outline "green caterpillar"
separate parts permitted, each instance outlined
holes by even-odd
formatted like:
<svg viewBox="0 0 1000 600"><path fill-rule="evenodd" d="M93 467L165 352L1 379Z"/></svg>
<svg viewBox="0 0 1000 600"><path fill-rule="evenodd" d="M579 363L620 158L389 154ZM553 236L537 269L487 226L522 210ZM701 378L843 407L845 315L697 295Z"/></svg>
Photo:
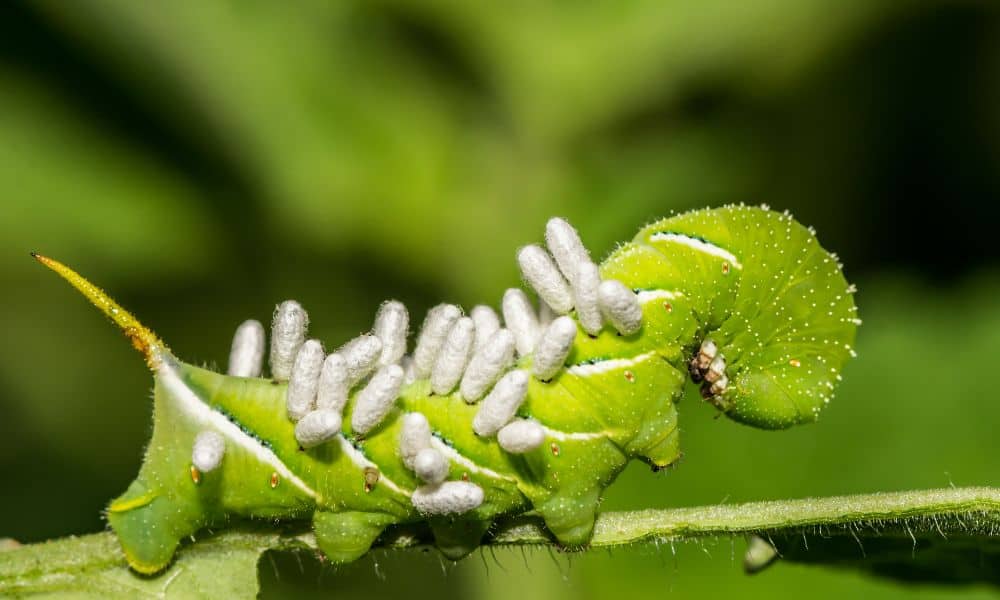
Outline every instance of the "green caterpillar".
<svg viewBox="0 0 1000 600"><path fill-rule="evenodd" d="M703 396L730 419L773 430L813 421L831 398L842 367L851 355L857 323L853 294L835 257L789 215L743 205L685 213L649 225L596 266L568 223L554 218L545 230L548 250L530 245L517 253L526 282L537 292L542 310L536 311L522 290L509 289L503 300L504 328L493 310L477 306L466 318L451 304L430 310L412 354L406 356L408 316L401 304L389 301L379 310L373 331L328 354L317 340L306 340L307 315L295 301L282 303L275 313L270 350L271 378L261 378L264 330L255 320L238 328L227 375L178 361L160 339L99 289L60 262L38 255L38 260L61 275L122 328L155 373L154 429L139 476L106 512L131 567L152 574L168 566L180 541L206 527L223 527L236 519L311 520L319 548L333 562L347 562L364 555L388 526L426 521L442 553L456 559L474 550L497 518L526 513L538 515L561 545L580 546L589 542L601 493L633 457L661 469L679 458L677 404L689 377L700 384Z"/></svg>

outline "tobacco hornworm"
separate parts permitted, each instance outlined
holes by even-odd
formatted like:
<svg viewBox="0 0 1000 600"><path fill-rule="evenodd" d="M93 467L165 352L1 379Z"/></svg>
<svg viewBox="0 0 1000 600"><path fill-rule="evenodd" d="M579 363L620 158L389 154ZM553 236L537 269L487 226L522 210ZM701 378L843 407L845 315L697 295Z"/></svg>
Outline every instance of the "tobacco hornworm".
<svg viewBox="0 0 1000 600"><path fill-rule="evenodd" d="M269 378L261 378L265 339L263 326L251 319L237 328L227 375L180 362L159 338L95 286L61 263L37 254L36 258L66 279L115 322L144 356L155 377L153 434L138 478L108 508L107 516L134 570L155 573L168 565L180 540L205 527L219 527L234 519L312 520L319 548L335 563L360 558L389 525L427 521L443 554L454 559L473 551L496 518L532 511L566 547L587 544L602 491L633 457L661 469L679 458L677 404L688 377L701 384L702 395L730 419L772 430L813 421L830 398L851 349L858 321L852 294L835 256L822 249L813 234L786 215L743 205L685 213L649 225L596 266L569 223L553 218L546 227L546 246L523 247L516 255L526 281L539 297L540 312L521 289L509 289L502 300L503 325L494 310L478 305L465 317L457 306L444 304L428 312L412 354L407 354L408 312L394 300L380 307L372 330L328 354L318 340L306 340L308 316L298 303L288 300L277 307L272 327Z"/></svg>

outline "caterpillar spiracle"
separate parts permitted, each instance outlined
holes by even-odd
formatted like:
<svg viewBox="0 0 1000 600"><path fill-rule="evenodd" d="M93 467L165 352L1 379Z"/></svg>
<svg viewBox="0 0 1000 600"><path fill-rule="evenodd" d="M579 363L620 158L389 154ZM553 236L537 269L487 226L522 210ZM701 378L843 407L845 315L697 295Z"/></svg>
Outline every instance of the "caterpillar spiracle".
<svg viewBox="0 0 1000 600"><path fill-rule="evenodd" d="M253 319L237 327L227 374L182 363L160 339L102 291L65 265L35 253L36 259L62 276L117 324L145 358L155 378L153 433L138 478L107 508L107 517L132 568L148 575L168 566L180 541L206 527L218 528L241 519L311 520L319 549L333 562L352 561L365 554L388 526L426 521L441 552L454 559L474 550L496 519L529 512L540 517L559 543L571 547L588 544L602 492L631 459L640 458L657 470L679 459L677 403L689 378L701 384L702 396L731 420L773 430L813 421L831 399L842 368L850 356L858 320L852 292L834 255L821 248L813 233L785 214L743 205L688 212L649 225L596 266L573 227L558 217L546 224L545 245L527 245L516 254L526 283L539 298L540 311L521 288L508 289L502 300L502 320L493 309L477 305L466 317L456 305L442 304L430 310L408 354L409 315L401 303L389 300L379 308L372 331L327 353L321 342L307 338L308 315L298 303L286 300L274 312L269 353L270 377L261 377L266 342L263 325Z"/></svg>

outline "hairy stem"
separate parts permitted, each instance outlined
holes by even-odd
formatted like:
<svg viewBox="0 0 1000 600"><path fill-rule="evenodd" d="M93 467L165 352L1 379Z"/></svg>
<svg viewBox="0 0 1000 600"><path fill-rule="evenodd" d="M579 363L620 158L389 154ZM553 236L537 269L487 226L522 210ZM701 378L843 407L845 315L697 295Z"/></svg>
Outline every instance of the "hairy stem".
<svg viewBox="0 0 1000 600"><path fill-rule="evenodd" d="M933 545L936 551L931 554L935 561L947 560L940 546L953 543L965 551L972 545L981 553L996 551L1000 521L1000 488L970 487L738 504L604 513L599 516L590 548L602 548L707 537L756 534L770 541L785 559L850 565L881 574L912 579L922 577L911 568L920 564L916 551ZM0 594L99 588L113 579L130 589L152 585L161 593L186 571L196 574L199 561L212 561L214 570L222 559L243 556L243 570L267 550L315 549L315 540L305 528L279 530L247 525L209 535L181 549L176 563L162 575L146 579L130 573L113 534L108 532L23 546L0 552ZM486 542L494 546L555 544L538 521L522 517L501 526ZM431 544L428 531L420 526L395 529L380 542L386 547L403 549ZM989 570L970 579L996 581L996 575ZM805 552L792 542L801 539L813 547ZM873 551L865 552L866 543Z"/></svg>

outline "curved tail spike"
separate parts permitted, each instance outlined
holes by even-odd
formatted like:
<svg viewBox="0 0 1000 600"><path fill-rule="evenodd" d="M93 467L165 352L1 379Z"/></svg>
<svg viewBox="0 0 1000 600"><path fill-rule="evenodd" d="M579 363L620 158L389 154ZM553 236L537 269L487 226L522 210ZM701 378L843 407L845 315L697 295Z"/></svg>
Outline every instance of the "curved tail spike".
<svg viewBox="0 0 1000 600"><path fill-rule="evenodd" d="M57 260L32 252L31 256L39 262L56 273L76 289L89 301L115 323L129 339L134 347L144 356L147 366L152 370L157 370L164 359L172 356L169 349L157 335L138 321L132 314L123 308L101 289L72 269Z"/></svg>

